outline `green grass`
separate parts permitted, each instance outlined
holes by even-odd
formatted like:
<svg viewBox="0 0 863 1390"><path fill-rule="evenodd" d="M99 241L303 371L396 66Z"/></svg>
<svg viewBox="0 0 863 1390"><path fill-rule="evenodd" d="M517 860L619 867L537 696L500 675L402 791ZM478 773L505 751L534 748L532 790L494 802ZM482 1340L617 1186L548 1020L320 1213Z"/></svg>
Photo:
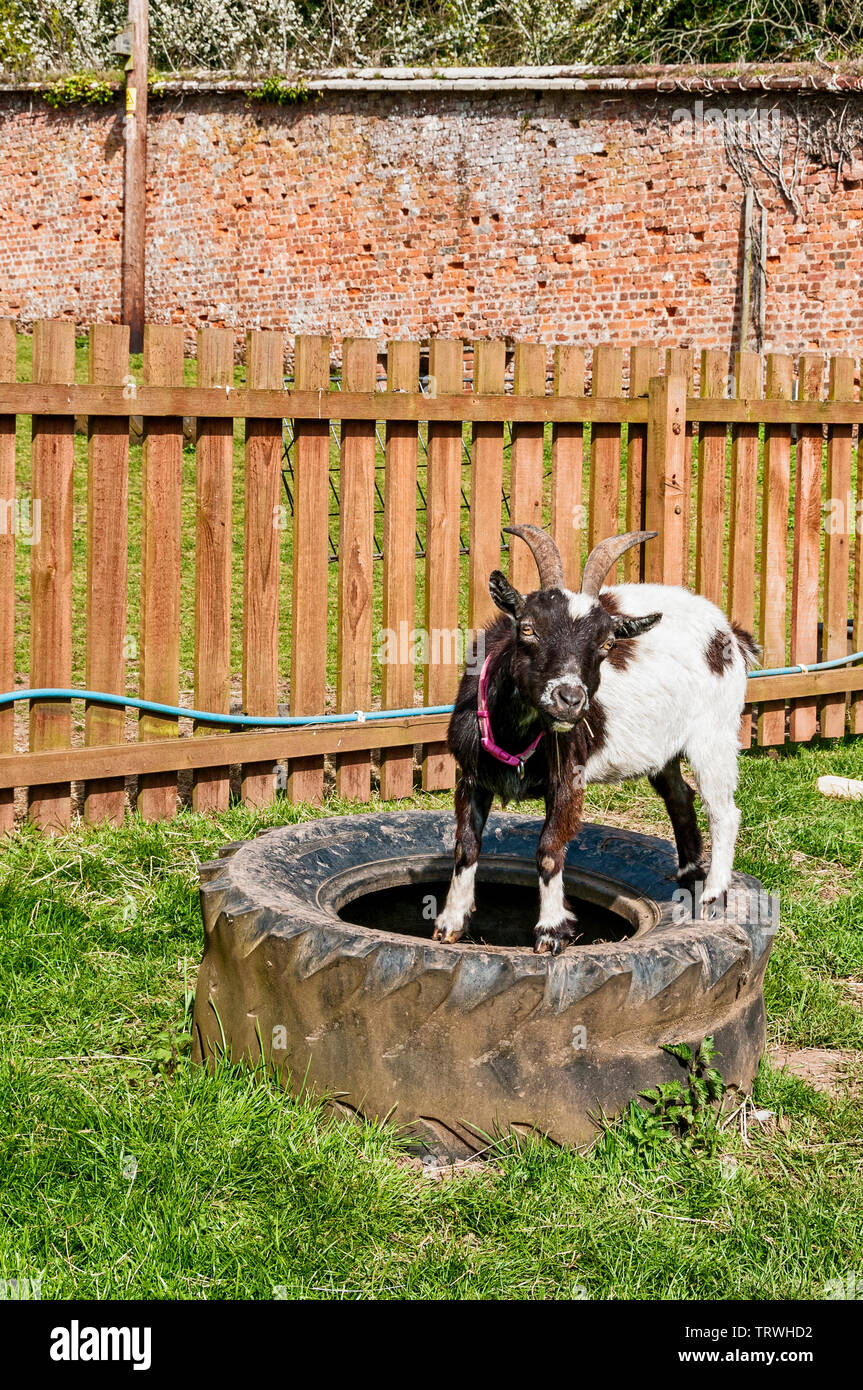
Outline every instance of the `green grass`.
<svg viewBox="0 0 863 1390"><path fill-rule="evenodd" d="M408 1165L396 1128L332 1120L316 1098L291 1099L268 1079L227 1065L212 1077L191 1066L181 1044L175 1068L159 1067L167 1036L177 1043L188 1032L189 998L202 945L194 866L227 840L316 813L281 802L258 814L238 806L214 820L183 813L170 823L147 824L133 817L121 829L78 829L55 841L24 828L4 846L0 868L0 996L3 1002L0 1275L43 1275L43 1297L265 1298L275 1297L709 1299L821 1298L825 1282L861 1270L863 1217L860 1095L831 1099L763 1064L754 1099L782 1122L767 1133L750 1124L748 1146L732 1125L714 1155L686 1154L673 1142L640 1156L621 1122L586 1153L563 1152L540 1140L500 1142L485 1169L437 1183ZM863 1049L863 1015L842 997L842 979L863 975L862 810L852 804L825 800L813 787L820 772L863 776L863 743L742 758L740 803L744 818L737 863L781 895L782 926L767 973L766 995L771 1036L791 1044ZM589 790L590 818L661 827L662 809L646 784ZM320 814L349 814L352 808L332 799ZM416 797L417 805L447 805L447 797Z"/></svg>

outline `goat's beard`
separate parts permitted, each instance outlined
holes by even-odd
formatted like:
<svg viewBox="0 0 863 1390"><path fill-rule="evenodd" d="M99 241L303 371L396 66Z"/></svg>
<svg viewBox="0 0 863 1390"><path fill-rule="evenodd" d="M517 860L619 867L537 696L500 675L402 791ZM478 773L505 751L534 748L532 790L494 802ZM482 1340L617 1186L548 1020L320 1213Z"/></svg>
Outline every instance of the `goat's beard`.
<svg viewBox="0 0 863 1390"><path fill-rule="evenodd" d="M563 734L571 732L582 722L586 714L586 709L572 720L565 720L539 707L537 713L541 722L546 729L557 734Z"/></svg>

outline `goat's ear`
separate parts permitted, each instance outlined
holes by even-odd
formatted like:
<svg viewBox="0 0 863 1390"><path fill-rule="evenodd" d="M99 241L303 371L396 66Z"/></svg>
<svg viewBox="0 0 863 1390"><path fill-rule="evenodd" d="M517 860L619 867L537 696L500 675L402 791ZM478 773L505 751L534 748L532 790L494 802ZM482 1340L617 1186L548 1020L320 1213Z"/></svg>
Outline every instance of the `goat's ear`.
<svg viewBox="0 0 863 1390"><path fill-rule="evenodd" d="M489 590L492 600L498 608L517 619L520 615L524 606L524 598L509 582L501 570L495 570L489 576Z"/></svg>
<svg viewBox="0 0 863 1390"><path fill-rule="evenodd" d="M622 638L631 638L636 637L651 629L661 620L662 615L659 611L645 616L629 616L621 614L613 615L614 629L615 636Z"/></svg>

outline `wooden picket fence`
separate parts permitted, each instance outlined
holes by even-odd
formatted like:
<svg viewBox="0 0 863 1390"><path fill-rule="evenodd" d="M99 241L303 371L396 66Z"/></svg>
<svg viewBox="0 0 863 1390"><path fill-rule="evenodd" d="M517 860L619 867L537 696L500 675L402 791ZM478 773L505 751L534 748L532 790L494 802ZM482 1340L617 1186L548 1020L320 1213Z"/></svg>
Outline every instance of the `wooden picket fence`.
<svg viewBox="0 0 863 1390"><path fill-rule="evenodd" d="M130 417L143 416L139 697L223 714L230 710L234 420L245 421L243 495L242 709L258 717L277 715L279 695L279 579L283 425L293 421L289 711L299 716L372 708L374 492L378 426L385 428L382 624L395 633L417 626L417 466L420 443L427 453L423 615L428 633L457 630L464 582L470 629L493 618L487 575L501 563L502 495L513 520L549 525L574 586L588 545L621 529L655 529L660 538L622 561L619 578L689 584L718 603L763 643L765 667L816 663L863 647L863 568L854 499L863 497L855 428L863 422L852 357L736 354L731 396L728 352L678 350L559 347L520 342L509 355L502 342L430 342L427 389L420 390L420 345L401 341L387 346L385 390L379 389L377 343L356 338L343 343L340 389L332 389L329 339L299 336L293 346L293 387L284 389L285 337L278 331L247 334L244 387L234 386L234 334L207 328L198 333L197 385L184 386L184 333L179 327L154 325L146 331L142 385L130 379L127 329L99 324L89 334L89 383L75 385L75 325L55 320L34 325L32 382L16 383L16 335L11 322L0 325L0 522L16 495L16 417L32 416L30 494L41 506L40 530L31 547L29 672L18 688L66 688L72 685L75 417L88 418L86 550L86 686L128 696L126 669ZM384 721L234 732L200 724L181 738L177 718L142 713L130 739L124 711L90 703L79 732L68 699L0 709L0 830L14 825L14 789L27 789L29 816L42 828L66 828L81 784L85 819L119 822L126 812L126 778L137 777L137 807L147 819L173 816L178 804L178 775L191 772L195 808L214 812L228 805L232 768L245 802L262 805L277 793L279 764L292 801L320 801L330 765L340 795L367 802L373 788L373 750L380 750L379 787L384 797L405 797L413 790L415 749L425 789L451 787L455 770L444 746L447 716L400 716ZM863 667L751 680L742 737L767 745L863 732ZM459 676L453 647L423 668L421 692L412 655L403 651L381 671L380 707L395 710L451 702ZM16 686L16 537L0 524L0 692ZM339 455L336 677L327 687L331 426L336 423ZM180 690L181 564L190 547L194 550L194 691ZM184 535L180 500L185 416L197 421L195 533ZM536 583L527 548L514 545L508 560L512 582L526 590ZM459 555L464 443L469 444L469 554ZM16 741L27 712L26 752Z"/></svg>

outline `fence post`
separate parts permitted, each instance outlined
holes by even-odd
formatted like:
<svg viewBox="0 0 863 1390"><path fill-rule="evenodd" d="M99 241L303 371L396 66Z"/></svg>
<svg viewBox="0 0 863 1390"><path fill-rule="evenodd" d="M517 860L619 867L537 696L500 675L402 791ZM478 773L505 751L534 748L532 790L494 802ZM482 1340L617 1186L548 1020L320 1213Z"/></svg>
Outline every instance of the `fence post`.
<svg viewBox="0 0 863 1390"><path fill-rule="evenodd" d="M329 459L330 425L328 419L295 420L294 467L294 513L292 567L292 650L290 708L293 715L325 713L326 699L329 560ZM296 337L294 378L296 390L313 390L326 394L329 389L330 340L325 337ZM323 797L323 755L290 760L287 792L292 802L319 803Z"/></svg>
<svg viewBox="0 0 863 1390"><path fill-rule="evenodd" d="M72 601L74 420L71 416L34 416L32 422L32 493L34 540L31 550L31 648L30 679L33 687L69 687L72 676ZM74 383L75 351L75 326L69 322L36 322L33 335L33 374L35 383ZM71 712L68 700L31 701L30 720L30 751L68 749L71 741ZM39 827L54 832L68 828L71 817L71 789L68 783L29 788L29 816Z"/></svg>
<svg viewBox="0 0 863 1390"><path fill-rule="evenodd" d="M427 509L426 518L424 703L431 705L450 703L454 699L458 683L459 598L462 441L463 421L457 420L429 423L428 432ZM463 343L436 339L430 345L429 371L434 395L463 392ZM424 745L421 780L424 790L443 790L455 785L455 761L443 743Z"/></svg>
<svg viewBox="0 0 863 1390"><path fill-rule="evenodd" d="M275 716L278 710L280 520L283 514L281 507L282 421L278 419L247 419L245 429L243 600L243 709L248 715ZM281 332L253 331L246 336L247 383L250 389L282 390L284 383L284 340ZM247 806L261 806L273 801L276 787L273 762L251 762L242 766L242 799Z"/></svg>
<svg viewBox="0 0 863 1390"><path fill-rule="evenodd" d="M222 713L230 711L233 478L233 418L200 419L197 426L196 457L195 631L194 703L197 708ZM232 330L208 327L199 330L197 348L197 385L224 389L233 385L234 367L234 336ZM224 766L196 770L193 779L193 810L212 813L227 810L230 790L229 769ZM196 722L195 736L214 732L220 727Z"/></svg>
<svg viewBox="0 0 863 1390"><path fill-rule="evenodd" d="M340 464L337 708L340 713L370 709L373 600L374 513L376 436L374 421L342 421ZM344 391L373 393L377 385L377 345L374 339L347 339L343 340L342 385ZM336 764L336 794L349 800L368 801L371 793L371 762L368 750L337 755Z"/></svg>
<svg viewBox="0 0 863 1390"><path fill-rule="evenodd" d="M645 505L645 529L658 531L658 539L646 543L644 572L646 582L682 584L683 484L685 475L686 413L686 379L681 376L652 378L649 383L648 402L647 467Z"/></svg>
<svg viewBox="0 0 863 1390"><path fill-rule="evenodd" d="M0 690L13 690L15 671L15 582L16 510L16 460L15 456L16 420L15 415L0 415ZM16 336L14 320L4 319L0 321L0 381L14 383L16 379ZM14 705L0 711L0 753L11 753L14 749ZM14 824L14 788L0 789L0 834L11 831Z"/></svg>
<svg viewBox="0 0 863 1390"><path fill-rule="evenodd" d="M126 70L126 113L124 125L124 169L122 278L123 322L131 327L131 351L140 352L143 346L145 301L148 66L149 34L148 0L129 0L128 14L132 38L132 50Z"/></svg>
<svg viewBox="0 0 863 1390"><path fill-rule="evenodd" d="M88 431L86 688L124 695L126 676L128 528L129 420L125 417L91 416ZM97 324L90 329L89 383L114 386L122 385L129 369L129 327L124 325ZM87 822L107 821L114 825L122 824L125 813L125 790L123 778L89 780L86 785L84 813ZM125 742L125 711L89 702L86 709L85 742L89 747Z"/></svg>

